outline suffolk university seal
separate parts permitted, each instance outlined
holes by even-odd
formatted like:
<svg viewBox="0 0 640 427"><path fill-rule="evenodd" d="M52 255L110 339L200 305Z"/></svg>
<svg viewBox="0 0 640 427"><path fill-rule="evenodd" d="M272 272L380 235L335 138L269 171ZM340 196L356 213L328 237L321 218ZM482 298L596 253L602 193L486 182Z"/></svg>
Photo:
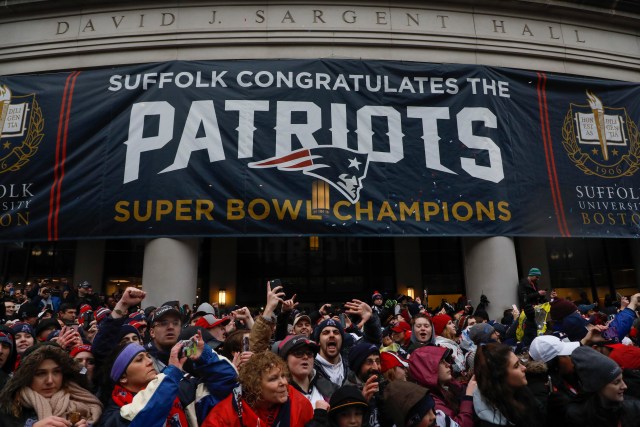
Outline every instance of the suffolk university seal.
<svg viewBox="0 0 640 427"><path fill-rule="evenodd" d="M640 139L637 125L631 120L625 108L617 108L604 106L601 100L591 92L587 91L587 104L583 105L571 103L564 121L563 132L563 145L573 163L587 175L594 175L604 178L616 178L633 175L640 166Z"/></svg>
<svg viewBox="0 0 640 427"><path fill-rule="evenodd" d="M34 94L13 97L10 89L5 85L0 87L0 174L18 170L28 162L31 157L35 155L44 136L44 117Z"/></svg>

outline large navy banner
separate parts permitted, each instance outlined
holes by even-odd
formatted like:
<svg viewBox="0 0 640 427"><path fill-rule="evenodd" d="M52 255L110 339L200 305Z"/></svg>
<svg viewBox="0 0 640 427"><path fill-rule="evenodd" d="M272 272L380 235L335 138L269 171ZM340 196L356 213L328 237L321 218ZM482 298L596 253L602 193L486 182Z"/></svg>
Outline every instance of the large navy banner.
<svg viewBox="0 0 640 427"><path fill-rule="evenodd" d="M176 62L59 73L0 77L0 241L123 237L265 235L508 235L637 237L640 227L640 139L637 124L640 119L640 84L478 66L353 60L228 61Z"/></svg>

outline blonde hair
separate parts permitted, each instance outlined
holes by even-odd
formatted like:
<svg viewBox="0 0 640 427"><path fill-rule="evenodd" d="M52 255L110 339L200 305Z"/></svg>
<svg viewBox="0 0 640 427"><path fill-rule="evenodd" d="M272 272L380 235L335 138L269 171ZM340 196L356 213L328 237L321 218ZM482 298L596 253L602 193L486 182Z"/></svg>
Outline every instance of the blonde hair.
<svg viewBox="0 0 640 427"><path fill-rule="evenodd" d="M247 362L240 367L239 372L239 381L242 386L244 400L252 407L256 402L262 398L262 383L263 375L267 374L274 368L279 368L288 378L289 374L287 366L283 359L268 350L263 352L254 354Z"/></svg>

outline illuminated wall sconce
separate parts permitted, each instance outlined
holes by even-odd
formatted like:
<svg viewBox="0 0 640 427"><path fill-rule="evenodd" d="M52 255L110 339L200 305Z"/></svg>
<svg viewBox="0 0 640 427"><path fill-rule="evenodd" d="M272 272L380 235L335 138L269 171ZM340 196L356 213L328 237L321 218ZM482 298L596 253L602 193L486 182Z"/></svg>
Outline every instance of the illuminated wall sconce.
<svg viewBox="0 0 640 427"><path fill-rule="evenodd" d="M42 250L38 245L34 245L36 246L33 246L31 253L32 256L38 256L42 255Z"/></svg>
<svg viewBox="0 0 640 427"><path fill-rule="evenodd" d="M226 305L226 290L224 289L220 289L218 292L218 303L221 307L222 306Z"/></svg>
<svg viewBox="0 0 640 427"><path fill-rule="evenodd" d="M412 299L414 299L415 291L413 287L408 287L407 290L407 296Z"/></svg>
<svg viewBox="0 0 640 427"><path fill-rule="evenodd" d="M309 245L310 251L318 251L319 249L319 236L310 236L309 239Z"/></svg>
<svg viewBox="0 0 640 427"><path fill-rule="evenodd" d="M317 180L312 182L312 212L317 215L328 215L330 211L330 193L329 184L326 182L321 180Z"/></svg>

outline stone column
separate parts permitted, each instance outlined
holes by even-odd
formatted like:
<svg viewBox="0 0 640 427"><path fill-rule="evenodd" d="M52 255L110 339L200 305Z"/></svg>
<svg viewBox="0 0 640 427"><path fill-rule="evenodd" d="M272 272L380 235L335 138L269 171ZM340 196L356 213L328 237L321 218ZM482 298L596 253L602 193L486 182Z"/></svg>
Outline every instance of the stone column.
<svg viewBox="0 0 640 427"><path fill-rule="evenodd" d="M103 240L79 240L76 244L74 270L72 282L74 286L85 280L91 284L94 292L97 293L104 289L103 277L104 271L104 263L106 242Z"/></svg>
<svg viewBox="0 0 640 427"><path fill-rule="evenodd" d="M143 290L147 292L147 296L143 302L143 307L158 306L166 301L177 300L182 304L195 304L196 298L198 263L198 239L183 239L157 238L147 242L145 247L142 284Z"/></svg>
<svg viewBox="0 0 640 427"><path fill-rule="evenodd" d="M514 243L512 239L507 237L492 237L488 238L463 238L464 264L466 288L466 294L475 308L479 302L482 294L486 295L490 303L487 310L490 318L499 321L502 317L504 310L510 308L512 304L517 304L517 289L518 277L516 256Z"/></svg>

